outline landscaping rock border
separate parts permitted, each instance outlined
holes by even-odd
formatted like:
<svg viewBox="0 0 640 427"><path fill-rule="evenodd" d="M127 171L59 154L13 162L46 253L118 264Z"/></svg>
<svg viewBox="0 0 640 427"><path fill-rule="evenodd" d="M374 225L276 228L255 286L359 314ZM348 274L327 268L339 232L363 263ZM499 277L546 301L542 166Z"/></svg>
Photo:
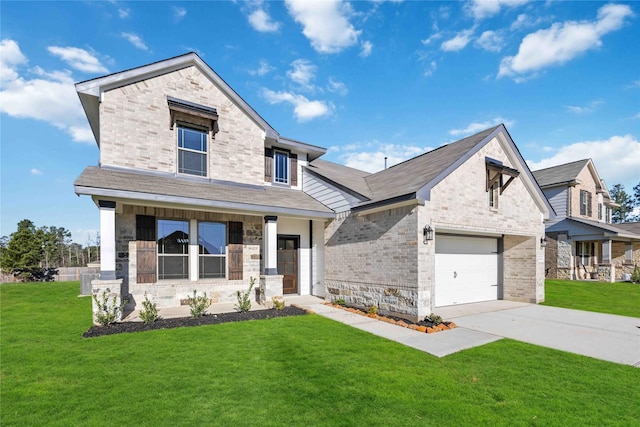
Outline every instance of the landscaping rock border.
<svg viewBox="0 0 640 427"><path fill-rule="evenodd" d="M364 316L400 326L420 332L429 333L433 333L456 328L458 326L453 322L443 322L437 325L433 323L424 320L417 322L412 322L406 319L393 316L382 316L377 314L369 313L359 309L340 305L329 302L325 302L322 304Z"/></svg>

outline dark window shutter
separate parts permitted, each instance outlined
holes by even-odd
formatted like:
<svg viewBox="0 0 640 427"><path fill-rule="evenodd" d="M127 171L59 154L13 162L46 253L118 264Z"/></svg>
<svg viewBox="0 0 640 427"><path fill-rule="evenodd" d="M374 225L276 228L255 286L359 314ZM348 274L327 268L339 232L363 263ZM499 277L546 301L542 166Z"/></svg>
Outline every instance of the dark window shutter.
<svg viewBox="0 0 640 427"><path fill-rule="evenodd" d="M154 216L140 215L136 215L136 241L156 241L156 220Z"/></svg>
<svg viewBox="0 0 640 427"><path fill-rule="evenodd" d="M157 245L155 241L141 241L139 239L136 243L136 283L155 283L157 280Z"/></svg>
<svg viewBox="0 0 640 427"><path fill-rule="evenodd" d="M273 158L273 149L271 148L265 148L265 182L272 182Z"/></svg>
<svg viewBox="0 0 640 427"><path fill-rule="evenodd" d="M229 280L243 280L243 222L229 222L229 233L228 254Z"/></svg>
<svg viewBox="0 0 640 427"><path fill-rule="evenodd" d="M292 186L296 186L297 184L297 164L298 158L297 154L290 153L290 158L290 182Z"/></svg>
<svg viewBox="0 0 640 427"><path fill-rule="evenodd" d="M587 214L590 218L592 215L592 196L591 192L588 192L587 195Z"/></svg>

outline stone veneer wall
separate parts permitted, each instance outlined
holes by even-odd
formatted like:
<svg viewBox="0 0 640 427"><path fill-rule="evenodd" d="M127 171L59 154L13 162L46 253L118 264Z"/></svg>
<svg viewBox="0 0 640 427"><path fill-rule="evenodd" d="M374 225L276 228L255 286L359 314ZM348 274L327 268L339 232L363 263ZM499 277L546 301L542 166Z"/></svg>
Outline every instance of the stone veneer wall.
<svg viewBox="0 0 640 427"><path fill-rule="evenodd" d="M545 250L545 269L546 267L545 278L552 279L571 280L572 276L572 246L571 241L567 240L567 232L550 232L546 233L547 243Z"/></svg>
<svg viewBox="0 0 640 427"><path fill-rule="evenodd" d="M615 268L615 280L622 280L623 274L632 274L636 265L640 268L640 242L633 242L632 262L625 261L625 242L613 242L612 247L612 264Z"/></svg>
<svg viewBox="0 0 640 427"><path fill-rule="evenodd" d="M177 306L183 300L192 295L194 288L200 293L205 292L215 302L236 302L236 291L248 289L250 276L255 278L257 288L262 269L260 252L262 243L262 229L263 217L256 216L148 207L125 205L121 213L116 215L117 232L116 237L116 248L118 255L118 263L126 264L128 272L123 287L129 295L129 309L138 309L140 302L144 300L144 295L146 291L149 299L156 302L159 307ZM150 284L136 284L135 229L135 215L152 215L158 218L171 219L229 222L227 221L239 221L243 223L243 280L211 279L201 279L196 281L186 280L168 280ZM127 259L120 258L119 254L126 245Z"/></svg>
<svg viewBox="0 0 640 427"><path fill-rule="evenodd" d="M375 304L381 313L390 313L408 318L417 319L420 315L418 308L418 243L418 234L417 215L414 207L408 206L365 215L348 214L327 224L325 231L325 284L327 292L326 297L331 300L344 299L347 304L364 308Z"/></svg>
<svg viewBox="0 0 640 427"><path fill-rule="evenodd" d="M105 92L100 102L100 165L117 166L169 173L177 173L177 128L170 129L170 112L167 102L167 96L215 108L219 116L219 132L212 138L208 138L208 178L260 185L264 184L264 131L254 122L195 66L190 67ZM201 118L178 115L177 119L200 125L206 124Z"/></svg>

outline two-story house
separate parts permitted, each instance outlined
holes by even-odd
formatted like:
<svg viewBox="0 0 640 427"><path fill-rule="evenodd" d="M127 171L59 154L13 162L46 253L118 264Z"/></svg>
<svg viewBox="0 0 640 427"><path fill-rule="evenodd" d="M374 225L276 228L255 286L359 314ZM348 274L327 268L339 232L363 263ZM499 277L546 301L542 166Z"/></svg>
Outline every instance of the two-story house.
<svg viewBox="0 0 640 427"><path fill-rule="evenodd" d="M609 282L622 279L624 275L632 273L635 264L640 263L640 235L623 226L611 224L611 209L618 206L611 198L605 183L599 176L591 158L577 161L532 172L557 214L556 218L547 222L546 229L547 246L546 251L546 263L547 277L562 279L596 279Z"/></svg>
<svg viewBox="0 0 640 427"><path fill-rule="evenodd" d="M76 84L76 89L101 152L99 165L86 168L75 182L76 194L90 196L99 208L101 235L101 274L93 284L94 293L106 289L129 298L129 309L138 309L145 294L160 307L181 305L194 289L218 302L234 302L237 290L246 290L251 276L258 281L259 299L282 295L319 295L361 306L376 305L382 311L416 319L427 315L438 306L499 299L535 302L544 300L544 219L553 218L552 210L503 124L442 147L372 175L320 159L327 149L281 136L196 54L192 53Z"/></svg>

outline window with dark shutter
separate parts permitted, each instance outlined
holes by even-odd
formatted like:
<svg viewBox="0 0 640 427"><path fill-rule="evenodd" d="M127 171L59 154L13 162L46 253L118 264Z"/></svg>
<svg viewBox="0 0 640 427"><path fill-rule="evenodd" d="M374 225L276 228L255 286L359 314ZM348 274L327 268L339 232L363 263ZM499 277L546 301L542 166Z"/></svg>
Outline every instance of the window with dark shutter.
<svg viewBox="0 0 640 427"><path fill-rule="evenodd" d="M243 222L228 222L229 232L228 254L229 258L228 263L229 269L229 280L243 280Z"/></svg>
<svg viewBox="0 0 640 427"><path fill-rule="evenodd" d="M586 205L587 207L587 192L584 190L580 190L580 215L586 215L587 210Z"/></svg>
<svg viewBox="0 0 640 427"><path fill-rule="evenodd" d="M271 148L265 148L265 172L264 170L265 178L265 182L272 182L273 159L273 149Z"/></svg>
<svg viewBox="0 0 640 427"><path fill-rule="evenodd" d="M587 192L587 214L590 218L592 215L592 194L591 192Z"/></svg>
<svg viewBox="0 0 640 427"><path fill-rule="evenodd" d="M291 153L289 157L290 157L290 184L293 186L297 186L297 164L298 158L297 154L295 154Z"/></svg>
<svg viewBox="0 0 640 427"><path fill-rule="evenodd" d="M138 240L136 243L136 283L155 283L157 280L157 243L154 241L146 241Z"/></svg>

